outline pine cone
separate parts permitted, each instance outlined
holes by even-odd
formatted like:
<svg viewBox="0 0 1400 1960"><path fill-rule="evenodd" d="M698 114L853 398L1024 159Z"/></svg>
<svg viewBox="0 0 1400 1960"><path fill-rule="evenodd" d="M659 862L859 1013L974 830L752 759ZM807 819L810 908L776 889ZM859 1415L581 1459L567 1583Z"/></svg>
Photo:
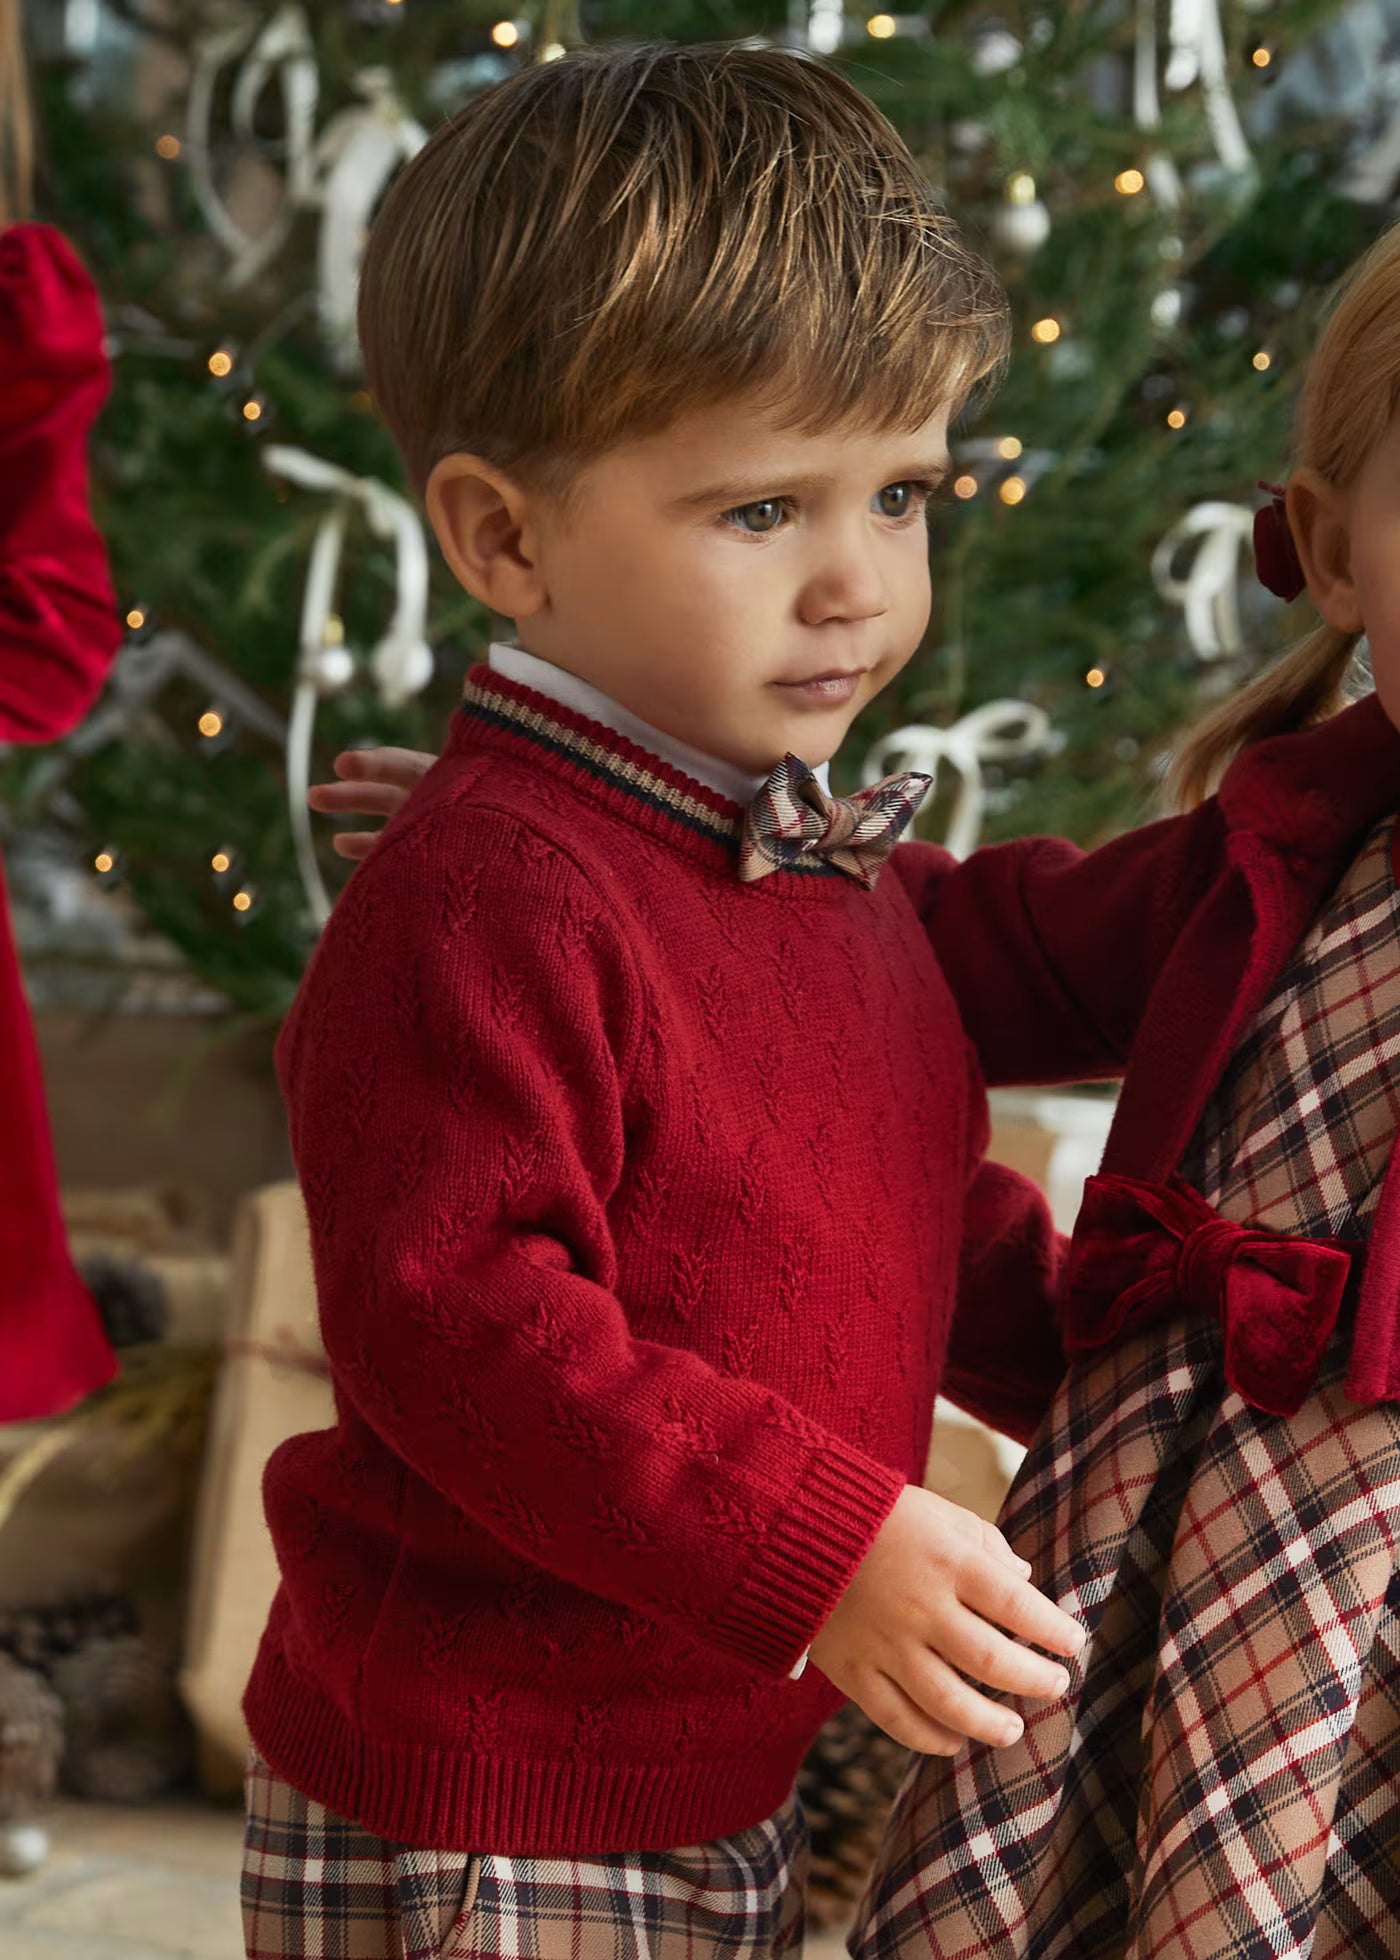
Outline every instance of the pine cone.
<svg viewBox="0 0 1400 1960"><path fill-rule="evenodd" d="M0 1825L29 1819L54 1794L63 1747L63 1711L60 1701L40 1674L0 1655Z"/></svg>
<svg viewBox="0 0 1400 1960"><path fill-rule="evenodd" d="M864 1887L889 1813L908 1766L910 1752L879 1729L859 1708L849 1703L823 1726L799 1771L797 1786L811 1834L811 1868L808 1901L809 1922L817 1930L845 1924Z"/></svg>
<svg viewBox="0 0 1400 1960"><path fill-rule="evenodd" d="M79 1270L98 1307L107 1336L114 1349L163 1339L168 1323L168 1292L163 1278L136 1260L119 1258L104 1252L96 1252L81 1261Z"/></svg>
<svg viewBox="0 0 1400 1960"><path fill-rule="evenodd" d="M192 1754L190 1728L168 1670L141 1640L128 1636L95 1641L58 1662L53 1669L53 1686L63 1705L67 1729L67 1746L63 1761L64 1785L75 1794L110 1802L145 1803L169 1790L189 1770Z"/></svg>

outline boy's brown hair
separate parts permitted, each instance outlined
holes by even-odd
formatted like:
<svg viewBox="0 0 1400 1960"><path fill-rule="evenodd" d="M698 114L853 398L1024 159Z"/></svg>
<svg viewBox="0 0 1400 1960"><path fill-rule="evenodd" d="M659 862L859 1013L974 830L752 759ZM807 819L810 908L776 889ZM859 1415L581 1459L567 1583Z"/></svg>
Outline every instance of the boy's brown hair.
<svg viewBox="0 0 1400 1960"><path fill-rule="evenodd" d="M359 320L369 386L420 489L440 457L465 450L552 487L621 439L654 432L685 411L751 390L797 428L828 428L855 414L876 427L916 427L943 402L958 406L1005 355L1006 303L993 274L964 244L893 127L833 70L777 49L647 46L584 52L522 71L473 101L434 136L394 183L369 241L362 273Z"/></svg>

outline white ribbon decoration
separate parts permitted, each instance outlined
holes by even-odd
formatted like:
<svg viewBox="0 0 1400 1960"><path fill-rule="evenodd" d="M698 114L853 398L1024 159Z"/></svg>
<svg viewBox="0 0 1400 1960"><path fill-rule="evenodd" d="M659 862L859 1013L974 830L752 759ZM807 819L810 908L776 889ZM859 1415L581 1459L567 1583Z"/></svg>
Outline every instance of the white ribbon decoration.
<svg viewBox="0 0 1400 1960"><path fill-rule="evenodd" d="M959 780L945 842L948 852L962 860L977 847L987 804L982 764L1023 759L1047 752L1052 745L1051 723L1042 709L1022 701L1002 700L981 706L947 728L916 724L903 727L882 738L869 750L862 769L862 785L868 787L897 768L929 774L936 792L939 767L945 762L955 770Z"/></svg>
<svg viewBox="0 0 1400 1960"><path fill-rule="evenodd" d="M1199 81L1217 157L1227 170L1238 173L1249 169L1253 158L1229 87L1225 46L1217 0L1171 0L1169 23L1169 50L1164 82L1174 93ZM1149 133L1159 129L1161 118L1157 79L1158 47L1157 0L1138 0L1133 72L1134 117L1138 127ZM1179 208L1183 193L1179 174L1171 158L1159 153L1149 156L1143 167L1149 186L1163 208L1171 212Z"/></svg>
<svg viewBox="0 0 1400 1960"><path fill-rule="evenodd" d="M1160 594L1183 609L1188 636L1197 655L1205 661L1238 654L1243 645L1239 616L1238 593L1241 551L1252 553L1254 510L1221 501L1205 501L1193 507L1156 546L1151 563L1152 576ZM1180 547L1197 539L1201 540L1185 576L1179 578L1172 569Z"/></svg>
<svg viewBox="0 0 1400 1960"><path fill-rule="evenodd" d="M253 278L277 253L290 233L298 207L315 199L312 148L319 82L309 24L299 4L286 4L261 26L246 20L208 33L198 41L187 103L186 145L192 185L210 228L230 255L229 284L235 288ZM222 69L246 48L249 54L234 86L231 113L235 134L252 141L254 115L258 98L274 74L282 89L287 152L282 191L271 217L258 235L249 234L237 225L214 183L211 134L213 97Z"/></svg>
<svg viewBox="0 0 1400 1960"><path fill-rule="evenodd" d="M396 96L390 71L379 67L358 72L354 83L365 100L362 106L343 111L327 125L316 145L316 198L322 211L318 253L320 322L334 360L344 370L357 361L356 304L363 242L374 208L390 177L427 142L427 131L409 115Z"/></svg>
<svg viewBox="0 0 1400 1960"><path fill-rule="evenodd" d="M433 673L433 657L425 636L429 567L422 525L408 501L377 479L363 478L297 447L273 444L263 451L263 463L272 473L305 489L329 493L336 500L322 516L313 544L302 601L293 702L286 747L288 806L298 868L315 925L323 927L332 907L319 867L307 801L317 708L324 685L322 663L350 513L358 506L375 534L395 540L397 576L395 605L390 624L371 655L371 668L385 704L398 707L425 686Z"/></svg>

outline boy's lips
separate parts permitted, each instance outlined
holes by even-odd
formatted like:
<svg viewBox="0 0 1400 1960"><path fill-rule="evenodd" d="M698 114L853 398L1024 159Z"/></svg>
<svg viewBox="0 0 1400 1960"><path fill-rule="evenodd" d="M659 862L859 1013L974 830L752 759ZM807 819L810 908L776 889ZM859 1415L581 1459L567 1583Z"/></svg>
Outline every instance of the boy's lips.
<svg viewBox="0 0 1400 1960"><path fill-rule="evenodd" d="M793 681L780 681L773 684L790 695L796 702L818 706L840 705L851 700L868 669L829 670Z"/></svg>

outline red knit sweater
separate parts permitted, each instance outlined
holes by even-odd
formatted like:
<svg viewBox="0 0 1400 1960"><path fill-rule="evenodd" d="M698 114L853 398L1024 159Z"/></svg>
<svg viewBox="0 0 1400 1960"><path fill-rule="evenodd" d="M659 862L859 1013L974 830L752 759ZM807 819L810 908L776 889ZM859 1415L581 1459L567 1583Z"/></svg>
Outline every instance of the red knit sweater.
<svg viewBox="0 0 1400 1960"><path fill-rule="evenodd" d="M495 1852L588 1852L699 1842L752 1824L784 1801L805 1748L841 1698L816 1670L785 1678L843 1590L904 1483L921 1476L958 1257L965 1187L985 1138L985 1097L925 932L897 875L868 893L828 867L742 885L735 874L736 807L544 698L478 668L445 755L337 906L283 1036L279 1059L307 1210L339 1424L284 1444L269 1465L265 1495L283 1578L246 1703L257 1744L289 1782L390 1839Z"/></svg>

